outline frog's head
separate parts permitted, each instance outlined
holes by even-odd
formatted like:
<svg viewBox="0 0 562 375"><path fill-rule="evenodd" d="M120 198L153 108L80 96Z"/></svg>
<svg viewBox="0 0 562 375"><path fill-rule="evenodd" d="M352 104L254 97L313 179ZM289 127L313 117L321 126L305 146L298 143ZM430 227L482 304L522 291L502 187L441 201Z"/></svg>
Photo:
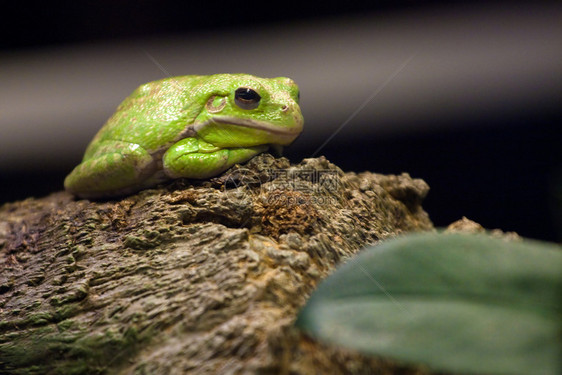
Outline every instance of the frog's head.
<svg viewBox="0 0 562 375"><path fill-rule="evenodd" d="M218 74L209 77L204 85L200 86L200 90L197 94L204 97L205 104L202 110L193 122L193 128L203 140L216 146L225 148L236 147L248 147L269 144L285 146L293 142L302 131L303 127L303 119L298 102L299 98L299 88L291 79L282 77L266 79L244 74Z"/></svg>

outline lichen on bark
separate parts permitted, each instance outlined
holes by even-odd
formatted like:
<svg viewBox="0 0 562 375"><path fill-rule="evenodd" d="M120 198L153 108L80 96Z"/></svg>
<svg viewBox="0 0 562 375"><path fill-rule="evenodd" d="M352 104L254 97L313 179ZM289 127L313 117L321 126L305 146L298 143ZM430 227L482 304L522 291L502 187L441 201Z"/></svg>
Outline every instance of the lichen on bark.
<svg viewBox="0 0 562 375"><path fill-rule="evenodd" d="M75 199L63 191L38 200L33 198L0 206L0 373L21 374L283 374L392 372L398 365L316 344L291 327L297 313L320 280L364 246L407 231L433 230L432 223L420 205L429 189L426 183L409 175L389 176L371 173L345 173L324 158L307 159L294 166L286 159L264 154L209 181L177 181L121 199L99 202Z"/></svg>

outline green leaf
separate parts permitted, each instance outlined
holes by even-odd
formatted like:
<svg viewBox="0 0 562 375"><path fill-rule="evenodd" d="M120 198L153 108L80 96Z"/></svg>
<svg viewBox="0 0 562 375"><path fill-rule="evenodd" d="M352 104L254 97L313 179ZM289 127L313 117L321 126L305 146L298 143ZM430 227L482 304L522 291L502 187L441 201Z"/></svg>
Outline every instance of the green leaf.
<svg viewBox="0 0 562 375"><path fill-rule="evenodd" d="M562 374L559 367L562 356L562 248L558 245L528 240L510 242L482 235L424 233L405 236L366 249L339 269L322 283L300 313L296 325L308 334L321 340L367 353L396 359L405 362L424 364L435 370L466 373L507 374Z"/></svg>

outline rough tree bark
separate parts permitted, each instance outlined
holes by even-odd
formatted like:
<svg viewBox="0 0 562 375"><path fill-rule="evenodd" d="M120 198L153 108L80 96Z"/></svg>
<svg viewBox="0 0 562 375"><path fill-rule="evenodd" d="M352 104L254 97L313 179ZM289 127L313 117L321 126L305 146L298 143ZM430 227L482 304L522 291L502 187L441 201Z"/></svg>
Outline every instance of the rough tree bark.
<svg viewBox="0 0 562 375"><path fill-rule="evenodd" d="M75 199L63 191L38 200L33 198L0 206L0 373L19 374L329 374L419 373L423 370L401 367L387 360L366 358L358 354L320 345L300 334L292 325L298 312L319 281L364 246L407 231L433 230L432 223L420 205L429 188L425 182L403 174L395 177L371 173L344 173L324 158L308 159L297 165L264 154L207 182L179 181L118 200L99 202Z"/></svg>

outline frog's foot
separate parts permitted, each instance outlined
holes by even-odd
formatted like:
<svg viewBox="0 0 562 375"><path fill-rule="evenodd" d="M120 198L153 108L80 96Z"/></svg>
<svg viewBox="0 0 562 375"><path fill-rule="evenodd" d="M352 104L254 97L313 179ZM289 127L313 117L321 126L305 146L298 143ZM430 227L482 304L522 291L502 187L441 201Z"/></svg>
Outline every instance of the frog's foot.
<svg viewBox="0 0 562 375"><path fill-rule="evenodd" d="M244 162L256 155L267 150L269 146L263 145L248 147L221 149L199 139L193 138L185 138L173 145L163 156L163 167L166 175L172 178L178 178L182 177L186 178L203 179L209 178L217 175L223 172L235 164Z"/></svg>
<svg viewBox="0 0 562 375"><path fill-rule="evenodd" d="M146 181L151 181L157 167L152 156L139 145L120 141L105 141L102 146L98 148L94 154L80 164L65 178L64 185L66 190L82 198L98 198L129 194L147 187Z"/></svg>

